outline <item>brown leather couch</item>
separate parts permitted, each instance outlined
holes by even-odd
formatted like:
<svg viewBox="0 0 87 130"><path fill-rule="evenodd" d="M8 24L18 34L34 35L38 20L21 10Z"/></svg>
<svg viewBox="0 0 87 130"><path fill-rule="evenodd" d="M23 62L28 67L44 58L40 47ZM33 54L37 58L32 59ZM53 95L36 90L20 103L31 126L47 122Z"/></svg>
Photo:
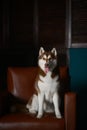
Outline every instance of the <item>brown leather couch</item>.
<svg viewBox="0 0 87 130"><path fill-rule="evenodd" d="M35 116L29 114L26 109L25 106L28 100L32 95L33 94L35 77L36 77L38 69L37 67L9 67L7 73L7 88L5 91L1 92L0 93L0 130L75 130L76 128L76 95L74 92L70 92L69 89L70 82L69 81L70 77L69 76L68 69L65 65L65 67L60 67L59 70L60 74L60 78L62 82L63 85L62 94L64 98L64 105L62 105L64 111L63 118L61 119L57 119L54 114L44 114L44 115L41 119L37 119Z"/></svg>

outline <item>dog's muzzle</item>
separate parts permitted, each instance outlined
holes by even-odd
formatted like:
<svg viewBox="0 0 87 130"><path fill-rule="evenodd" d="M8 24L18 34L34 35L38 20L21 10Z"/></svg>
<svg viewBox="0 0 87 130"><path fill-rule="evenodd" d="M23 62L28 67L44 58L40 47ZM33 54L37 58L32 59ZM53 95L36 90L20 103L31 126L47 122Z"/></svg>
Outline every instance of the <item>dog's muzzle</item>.
<svg viewBox="0 0 87 130"><path fill-rule="evenodd" d="M56 66L57 62L56 64L56 60L54 60L47 62L45 65L45 73L49 73L48 72L53 70Z"/></svg>
<svg viewBox="0 0 87 130"><path fill-rule="evenodd" d="M48 61L45 65L45 73L48 73L50 69L49 67L49 63Z"/></svg>

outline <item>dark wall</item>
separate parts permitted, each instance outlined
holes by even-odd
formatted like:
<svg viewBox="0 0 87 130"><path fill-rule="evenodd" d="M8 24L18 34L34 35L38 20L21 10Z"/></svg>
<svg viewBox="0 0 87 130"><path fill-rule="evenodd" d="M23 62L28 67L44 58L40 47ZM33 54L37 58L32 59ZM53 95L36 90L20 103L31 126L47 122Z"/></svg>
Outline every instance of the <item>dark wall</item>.
<svg viewBox="0 0 87 130"><path fill-rule="evenodd" d="M1 14L0 12L1 17L1 21L0 26L1 24L2 28L0 28L0 32L2 37L1 40L0 49L3 49L4 53L8 54L6 53L12 54L12 51L15 55L18 51L20 55L22 52L25 53L29 52L29 55L32 55L34 48L35 49L34 53L35 51L37 53L40 46L42 46L46 49L52 49L52 47L57 47L55 48L59 51L61 47L62 48L65 49L66 47L65 38L66 12L66 2L65 0L61 0L58 4L57 0L55 0L52 2L49 0L41 0L43 1L37 0L31 0L27 1L23 0L2 0L1 3ZM65 54L66 52L66 50L64 51L60 50L63 52L59 52ZM35 54L33 55L34 57L35 55Z"/></svg>
<svg viewBox="0 0 87 130"><path fill-rule="evenodd" d="M48 1L44 0L40 1L41 0L31 0L27 1L23 0L12 0L14 1L8 0L2 0L2 36L3 34L2 40L2 44L3 44L0 48L25 48L32 46L39 47L42 45L48 48L48 46L52 47L56 46L58 50L59 47L65 47L65 30L66 6L66 2L65 0L61 0L58 4L57 0L54 0L54 2L52 2L49 0Z"/></svg>
<svg viewBox="0 0 87 130"><path fill-rule="evenodd" d="M74 48L69 50L70 56L70 66L69 66L71 78L71 90L77 93L77 130L81 130L85 129L86 130L87 128L87 102L86 104L87 100L86 102L87 96L87 48Z"/></svg>

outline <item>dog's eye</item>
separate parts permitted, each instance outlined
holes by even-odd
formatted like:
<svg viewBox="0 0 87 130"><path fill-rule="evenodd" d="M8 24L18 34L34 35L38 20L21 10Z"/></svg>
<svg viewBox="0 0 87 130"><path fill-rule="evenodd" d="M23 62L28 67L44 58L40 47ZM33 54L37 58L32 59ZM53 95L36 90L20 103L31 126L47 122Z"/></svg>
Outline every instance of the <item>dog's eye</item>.
<svg viewBox="0 0 87 130"><path fill-rule="evenodd" d="M52 58L49 58L49 61L52 61Z"/></svg>
<svg viewBox="0 0 87 130"><path fill-rule="evenodd" d="M43 56L43 60L47 60L44 58Z"/></svg>

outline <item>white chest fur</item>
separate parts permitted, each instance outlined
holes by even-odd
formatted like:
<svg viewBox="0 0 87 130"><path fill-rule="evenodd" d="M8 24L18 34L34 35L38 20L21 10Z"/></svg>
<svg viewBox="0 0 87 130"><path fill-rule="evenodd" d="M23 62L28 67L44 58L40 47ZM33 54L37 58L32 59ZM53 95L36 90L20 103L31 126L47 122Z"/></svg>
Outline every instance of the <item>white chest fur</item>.
<svg viewBox="0 0 87 130"><path fill-rule="evenodd" d="M40 80L38 82L38 86L40 90L41 93L43 93L46 99L47 100L51 102L52 102L52 98L54 93L58 90L59 86L58 78L60 77L56 76L53 78L52 78L51 74L53 73L49 72L48 72L45 77L41 76L42 75L39 76Z"/></svg>

